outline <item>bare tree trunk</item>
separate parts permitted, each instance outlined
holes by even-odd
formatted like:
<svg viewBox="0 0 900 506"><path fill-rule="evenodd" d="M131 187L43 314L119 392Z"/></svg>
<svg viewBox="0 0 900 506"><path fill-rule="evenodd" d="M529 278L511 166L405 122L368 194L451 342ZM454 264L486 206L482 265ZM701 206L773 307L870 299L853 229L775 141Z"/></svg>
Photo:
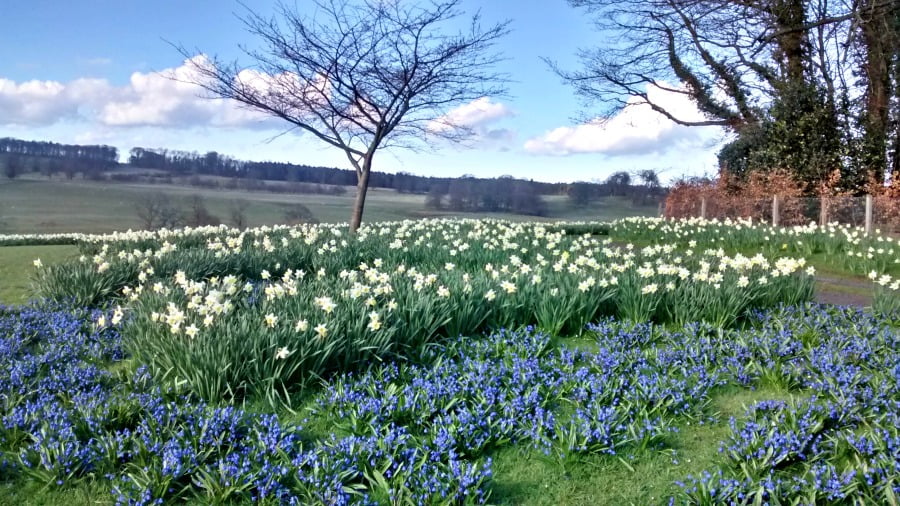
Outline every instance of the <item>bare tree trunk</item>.
<svg viewBox="0 0 900 506"><path fill-rule="evenodd" d="M896 185L899 183L896 178L900 175L900 114L898 114L895 122L891 163L889 170L891 177L891 184ZM898 87L898 91L900 91L900 87Z"/></svg>
<svg viewBox="0 0 900 506"><path fill-rule="evenodd" d="M864 168L869 179L878 184L882 183L887 166L887 139L889 127L889 112L891 89L890 69L895 43L893 29L893 19L888 16L891 12L886 8L872 8L867 1L864 7L865 20L860 25L863 43L866 51L865 60L862 70L866 83L864 120L863 157Z"/></svg>
<svg viewBox="0 0 900 506"><path fill-rule="evenodd" d="M357 192L350 222L350 234L354 236L361 223L369 180L372 158L372 154L366 156L363 162L361 173L358 178Z"/></svg>
<svg viewBox="0 0 900 506"><path fill-rule="evenodd" d="M805 25L805 0L783 0L772 2L771 7L775 19L776 29L785 32L777 39L778 53L782 61L787 79L791 83L803 83L805 78L804 65L807 59L807 31L796 28Z"/></svg>
<svg viewBox="0 0 900 506"><path fill-rule="evenodd" d="M891 177L891 185L896 186L900 183L897 179L900 175L900 107L897 107L894 111L893 115L891 153L888 169L889 174ZM900 57L893 62L893 88L894 100L896 104L900 104ZM895 15L895 25L897 29L894 51L900 53L900 13Z"/></svg>

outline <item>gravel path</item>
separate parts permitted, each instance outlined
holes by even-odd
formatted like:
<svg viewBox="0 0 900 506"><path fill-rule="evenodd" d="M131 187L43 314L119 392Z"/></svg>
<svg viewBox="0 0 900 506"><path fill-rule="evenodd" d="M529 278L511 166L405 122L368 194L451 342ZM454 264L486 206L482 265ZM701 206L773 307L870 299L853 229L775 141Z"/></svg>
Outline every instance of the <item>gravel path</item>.
<svg viewBox="0 0 900 506"><path fill-rule="evenodd" d="M816 300L821 303L839 305L864 307L872 305L872 285L870 281L844 278L836 278L824 276L817 276Z"/></svg>

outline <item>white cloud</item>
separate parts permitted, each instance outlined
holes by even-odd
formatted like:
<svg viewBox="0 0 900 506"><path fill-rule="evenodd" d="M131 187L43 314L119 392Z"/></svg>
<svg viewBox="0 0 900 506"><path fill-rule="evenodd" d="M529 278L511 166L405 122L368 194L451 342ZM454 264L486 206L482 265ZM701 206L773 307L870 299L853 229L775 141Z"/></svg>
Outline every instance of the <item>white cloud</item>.
<svg viewBox="0 0 900 506"><path fill-rule="evenodd" d="M488 97L482 97L459 106L449 111L444 115L436 119L429 124L429 129L437 132L459 127L475 128L514 115L513 111L505 104L494 102Z"/></svg>
<svg viewBox="0 0 900 506"><path fill-rule="evenodd" d="M265 115L242 108L232 100L212 100L206 97L203 89L195 83L199 80L194 66L207 64L206 56L198 55L177 67L149 73L134 72L128 85L119 90L118 97L106 103L98 113L98 118L102 124L113 126L167 126L184 127L202 125L230 127L258 125L268 119Z"/></svg>
<svg viewBox="0 0 900 506"><path fill-rule="evenodd" d="M611 156L622 155L636 155L650 153L662 153L677 147L701 147L709 143L710 134L718 135L722 130L716 127L691 127L679 125L654 110L635 96L618 114L608 118L601 118L576 126L556 128L526 142L524 148L528 153L561 156L582 153L599 153ZM648 86L648 98L668 111L677 118L687 121L697 121L705 119L693 103L684 95Z"/></svg>
<svg viewBox="0 0 900 506"><path fill-rule="evenodd" d="M0 126L48 126L71 120L82 121L101 128L144 127L188 128L199 127L252 128L277 130L285 128L284 123L265 114L242 107L236 101L207 98L209 94L194 82L200 80L195 67L209 64L205 55L197 55L178 66L155 72L133 72L125 85L115 86L104 79L81 79L65 83L56 81L31 81L20 83L0 78ZM495 122L513 115L513 111L505 104L483 97L455 108L427 126L434 132L457 126L469 128L474 134L469 140L470 144L485 148L507 149L515 143L515 131L496 127ZM295 80L295 76L287 74L273 76L253 70L244 70L237 76L244 84L262 89L284 80Z"/></svg>
<svg viewBox="0 0 900 506"><path fill-rule="evenodd" d="M0 78L0 123L26 125L46 125L79 116L85 108L96 106L103 98L112 92L111 86L103 79L78 79L67 84L51 81L32 80L19 83L6 79Z"/></svg>
<svg viewBox="0 0 900 506"><path fill-rule="evenodd" d="M458 146L475 147L508 151L518 136L514 130L506 128L493 128L492 124L515 115L514 111L506 104L494 102L488 97L482 97L452 109L442 116L428 123L427 129L437 134L458 128L468 129L472 135Z"/></svg>
<svg viewBox="0 0 900 506"><path fill-rule="evenodd" d="M32 124L33 125L50 123L60 118L71 115L77 111L71 104L61 98L65 92L65 87L60 83L49 81L28 81L20 84L6 79L0 79L0 118L4 118L10 123Z"/></svg>
<svg viewBox="0 0 900 506"><path fill-rule="evenodd" d="M203 88L189 82L196 79L192 63L203 63L206 57L198 56L177 67L157 72L134 72L125 86L114 86L104 79L80 79L66 83L54 81L30 81L19 83L0 77L0 125L47 125L74 118L91 121L107 126L154 126L177 127L207 126L222 127L276 127L274 121L260 113L242 108L236 102L228 100L212 100L205 98Z"/></svg>

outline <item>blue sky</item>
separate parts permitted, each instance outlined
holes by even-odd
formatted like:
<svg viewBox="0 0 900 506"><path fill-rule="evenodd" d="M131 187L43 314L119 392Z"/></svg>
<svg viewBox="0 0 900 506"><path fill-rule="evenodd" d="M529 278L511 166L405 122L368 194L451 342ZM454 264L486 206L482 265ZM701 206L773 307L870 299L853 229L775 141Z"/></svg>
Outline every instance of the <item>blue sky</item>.
<svg viewBox="0 0 900 506"><path fill-rule="evenodd" d="M229 0L5 0L0 25L0 135L60 142L111 144L125 152L133 146L169 148L203 152L212 150L249 160L276 160L319 165L348 167L343 154L304 135L288 134L271 141L280 131L241 121L197 96L199 92L181 87L157 74L174 70L183 65L183 58L168 42L227 58L239 57L238 44L254 44L237 17L244 7ZM576 120L596 112L581 102L540 59L551 58L571 69L578 65L575 49L599 45L603 40L582 13L569 7L564 0L464 0L463 8L470 14L479 9L485 23L510 19L512 32L497 46L507 59L498 69L512 76L509 97L469 103L451 114L482 132L503 133L470 142L467 148L444 146L427 152L389 151L377 156L374 169L388 172L405 171L426 175L509 175L546 181L600 180L617 170L658 169L666 179L684 175L712 174L715 170L715 153L724 136L719 129L678 127L639 106L607 119L602 125ZM271 13L274 1L258 0L247 3L260 13ZM691 114L692 105L672 96L672 106ZM306 9L310 2L296 0L297 9Z"/></svg>

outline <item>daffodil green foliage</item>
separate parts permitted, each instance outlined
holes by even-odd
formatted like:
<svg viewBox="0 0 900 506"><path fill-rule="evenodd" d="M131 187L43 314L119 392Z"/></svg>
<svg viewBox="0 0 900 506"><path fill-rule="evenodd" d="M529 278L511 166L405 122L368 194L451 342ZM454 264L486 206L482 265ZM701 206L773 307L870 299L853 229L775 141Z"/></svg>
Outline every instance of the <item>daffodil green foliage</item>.
<svg viewBox="0 0 900 506"><path fill-rule="evenodd" d="M77 262L39 269L38 283L49 297L62 300L73 294L81 304L103 299L116 304L115 320L126 320L123 333L128 351L165 383L205 399L262 397L273 403L288 402L294 392L333 374L363 369L374 361L416 359L433 343L492 330L532 325L554 336L582 334L587 324L606 317L680 325L697 320L728 328L745 319L751 310L805 302L813 297L813 270L803 258L727 255L720 249L701 250L667 244L641 248L613 244L609 238L592 234L568 235L565 227L490 221L442 221L401 222L367 227L350 239L343 227L326 225L259 229L241 232L220 228L118 237L96 245L94 253Z"/></svg>

